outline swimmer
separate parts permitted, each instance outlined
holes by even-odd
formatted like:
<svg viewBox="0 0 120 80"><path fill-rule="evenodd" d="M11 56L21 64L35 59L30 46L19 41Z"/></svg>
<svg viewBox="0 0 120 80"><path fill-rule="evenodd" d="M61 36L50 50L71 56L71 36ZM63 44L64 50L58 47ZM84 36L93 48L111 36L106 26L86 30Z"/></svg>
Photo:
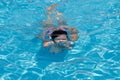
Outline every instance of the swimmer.
<svg viewBox="0 0 120 80"><path fill-rule="evenodd" d="M43 40L43 46L45 47L49 47L50 45L56 47L64 49L72 49L72 47L71 47L78 38L78 32L80 32L76 29L68 26L67 25L64 20L63 15L63 14L59 12L55 9L56 5L57 4L50 6L47 8L48 12L47 15L48 13L47 18L47 20L43 21L44 29L43 28L43 33L38 36L40 38ZM55 20L55 18L58 24L57 26L52 23L53 19ZM51 15L55 14L54 15L54 16Z"/></svg>

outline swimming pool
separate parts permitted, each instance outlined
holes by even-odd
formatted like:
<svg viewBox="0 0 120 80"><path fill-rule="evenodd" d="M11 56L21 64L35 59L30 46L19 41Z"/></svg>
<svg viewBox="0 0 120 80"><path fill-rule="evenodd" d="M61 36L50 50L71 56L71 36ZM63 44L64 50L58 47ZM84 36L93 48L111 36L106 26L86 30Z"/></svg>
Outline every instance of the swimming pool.
<svg viewBox="0 0 120 80"><path fill-rule="evenodd" d="M120 0L0 0L0 80L120 80ZM76 28L80 31L79 35L79 39L76 43L72 50L66 51L59 54L52 54L46 49L41 46L41 41L35 37L41 30L41 26L40 21L46 18L46 7L54 3L58 3L57 9L65 15L66 21L68 25Z"/></svg>

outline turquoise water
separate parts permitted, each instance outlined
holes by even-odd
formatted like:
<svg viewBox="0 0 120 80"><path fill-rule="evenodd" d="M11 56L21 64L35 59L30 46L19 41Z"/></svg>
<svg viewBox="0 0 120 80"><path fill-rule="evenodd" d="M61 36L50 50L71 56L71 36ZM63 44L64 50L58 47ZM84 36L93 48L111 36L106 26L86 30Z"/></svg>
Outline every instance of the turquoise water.
<svg viewBox="0 0 120 80"><path fill-rule="evenodd" d="M120 80L120 0L0 0L0 80ZM78 29L80 33L79 34L79 39L75 43L75 45L72 50L62 52L58 54L51 54L48 49L43 48L41 45L42 41L34 36L41 32L41 28L43 27L40 22L46 18L46 7L54 3L58 3L57 10L62 12L64 14L67 24Z"/></svg>

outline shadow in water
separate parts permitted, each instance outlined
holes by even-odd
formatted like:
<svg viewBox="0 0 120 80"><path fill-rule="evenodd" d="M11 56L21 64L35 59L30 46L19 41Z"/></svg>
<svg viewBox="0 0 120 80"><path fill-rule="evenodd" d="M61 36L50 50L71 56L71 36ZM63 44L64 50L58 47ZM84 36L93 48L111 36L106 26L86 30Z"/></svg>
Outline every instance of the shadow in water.
<svg viewBox="0 0 120 80"><path fill-rule="evenodd" d="M41 68L45 68L46 67L53 62L60 62L64 61L64 59L66 55L68 52L67 50L61 51L63 52L55 53L50 52L50 48L49 47L47 48L41 47L39 51L36 55L36 60L38 64L37 65Z"/></svg>

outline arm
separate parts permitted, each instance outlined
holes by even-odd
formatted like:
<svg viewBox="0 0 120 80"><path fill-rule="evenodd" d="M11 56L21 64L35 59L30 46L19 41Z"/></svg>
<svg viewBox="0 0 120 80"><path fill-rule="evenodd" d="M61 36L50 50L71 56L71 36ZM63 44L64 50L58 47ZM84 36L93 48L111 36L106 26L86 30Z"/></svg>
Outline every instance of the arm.
<svg viewBox="0 0 120 80"><path fill-rule="evenodd" d="M71 35L71 40L74 41L76 41L78 38L78 34L71 34L70 37Z"/></svg>
<svg viewBox="0 0 120 80"><path fill-rule="evenodd" d="M43 47L47 47L51 45L51 44L55 44L51 41L47 40L46 41L43 35L41 34L36 36L38 37L36 38L41 38L39 39L43 40Z"/></svg>
<svg viewBox="0 0 120 80"><path fill-rule="evenodd" d="M50 46L51 44L55 44L51 41L45 41L44 43L43 41L43 46L46 47Z"/></svg>

